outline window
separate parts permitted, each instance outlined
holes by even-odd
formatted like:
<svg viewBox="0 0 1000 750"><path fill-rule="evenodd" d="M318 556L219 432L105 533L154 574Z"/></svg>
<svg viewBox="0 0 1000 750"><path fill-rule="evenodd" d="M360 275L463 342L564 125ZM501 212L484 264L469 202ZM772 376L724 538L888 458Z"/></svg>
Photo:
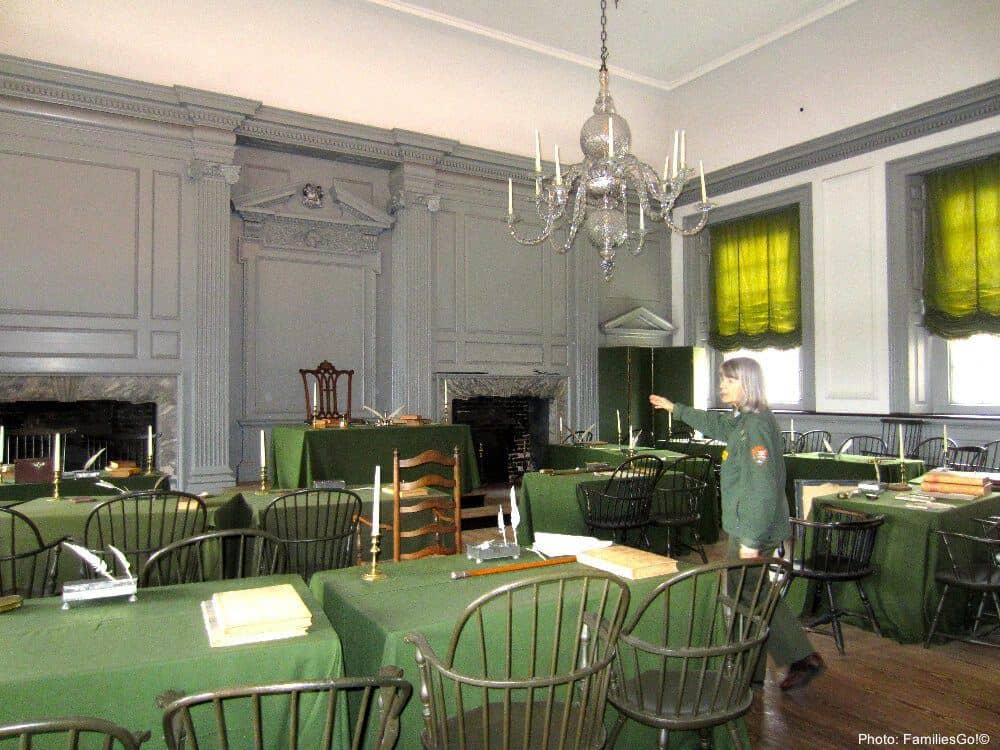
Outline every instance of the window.
<svg viewBox="0 0 1000 750"><path fill-rule="evenodd" d="M800 403L802 395L800 364L801 352L800 347L789 349L768 348L761 350L743 349L725 353L723 357L723 361L738 357L750 357L760 364L764 374L767 400L771 406L794 406Z"/></svg>
<svg viewBox="0 0 1000 750"><path fill-rule="evenodd" d="M689 293L685 311L685 325L697 345L708 348L712 378L711 404L717 405L718 366L726 359L742 355L757 359L764 371L769 403L780 408L813 409L815 402L812 291L812 212L811 185L804 185L711 210L706 230L684 240L684 287ZM758 238L744 256L742 269L750 270L718 298L712 265L713 247L726 243L729 261L741 254L732 247L753 235ZM747 292L756 292L755 300Z"/></svg>
<svg viewBox="0 0 1000 750"><path fill-rule="evenodd" d="M963 406L980 406L1000 404L1000 388L997 384L997 373L1000 373L1000 336L987 334L979 334L963 339L947 341L949 371L948 386L950 403Z"/></svg>

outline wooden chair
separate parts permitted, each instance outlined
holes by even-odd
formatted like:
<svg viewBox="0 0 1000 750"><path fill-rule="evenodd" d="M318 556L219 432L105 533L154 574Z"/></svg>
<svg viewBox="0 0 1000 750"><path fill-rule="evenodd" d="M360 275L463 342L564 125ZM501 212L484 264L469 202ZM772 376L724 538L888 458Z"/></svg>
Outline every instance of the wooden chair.
<svg viewBox="0 0 1000 750"><path fill-rule="evenodd" d="M886 456L888 453L888 449L884 441L879 437L867 435L854 435L844 440L837 450L837 454L845 454L867 456Z"/></svg>
<svg viewBox="0 0 1000 750"><path fill-rule="evenodd" d="M986 469L987 453L985 448L978 446L962 446L958 447L949 447L946 453L946 467L961 471L982 471Z"/></svg>
<svg viewBox="0 0 1000 750"><path fill-rule="evenodd" d="M49 458L52 454L52 447L53 435L48 433L37 433L20 430L7 432L5 438L6 444L4 454L6 462L13 463L18 459L37 458Z"/></svg>
<svg viewBox="0 0 1000 750"><path fill-rule="evenodd" d="M31 519L13 508L0 508L0 595L17 594L25 598L43 597L55 594L58 564L63 542L67 537L45 544L37 527Z"/></svg>
<svg viewBox="0 0 1000 750"><path fill-rule="evenodd" d="M821 584L827 596L828 611L810 622L810 630L829 621L838 650L843 654L844 648L840 619L846 616L865 617L877 635L882 635L872 607L860 581L876 571L871 561L877 530L885 520L883 515L873 515L823 505L816 516L821 520L813 521L791 518L792 533L788 548L792 577L800 577ZM854 613L837 607L832 584L851 581L855 583L865 610L864 614ZM821 590L817 586L816 593L817 599Z"/></svg>
<svg viewBox="0 0 1000 750"><path fill-rule="evenodd" d="M638 455L622 462L606 482L585 482L577 485L577 500L585 523L590 533L600 530L608 531L626 544L628 531L635 529L640 530L646 547L651 545L644 529L650 522L653 493L663 471L663 463L660 458L650 455Z"/></svg>
<svg viewBox="0 0 1000 750"><path fill-rule="evenodd" d="M68 718L42 719L14 723L0 726L0 748L14 749L16 743L17 748L55 747L42 737L50 735L64 735L62 746L69 750L100 745L105 750L113 750L117 748L124 750L139 750L140 746L152 736L150 732L133 733L126 729L103 719L90 717L66 717Z"/></svg>
<svg viewBox="0 0 1000 750"><path fill-rule="evenodd" d="M916 457L916 450L922 439L922 431L927 423L926 420L909 418L886 417L881 419L882 427L882 439L889 448L889 455L898 456L899 452L899 427L902 426L903 430L904 455L911 458Z"/></svg>
<svg viewBox="0 0 1000 750"><path fill-rule="evenodd" d="M677 459L666 466L654 491L650 521L651 525L665 528L667 536L666 554L673 557L676 553L676 548L685 548L697 552L706 564L707 559L698 527L700 523L702 503L707 500L708 480L713 464L705 457L686 456ZM680 531L688 528L694 542L690 546L679 539Z"/></svg>
<svg viewBox="0 0 1000 750"><path fill-rule="evenodd" d="M588 443L593 441L594 437L593 432L589 430L578 430L576 431L567 431L562 440L562 443L572 445L582 443Z"/></svg>
<svg viewBox="0 0 1000 750"><path fill-rule="evenodd" d="M948 593L953 587L979 595L980 600L971 632L964 634L938 634L946 637L980 645L999 647L1000 642L987 638L1000 627L1000 534L996 533L999 527L996 519L980 519L984 532L982 536L937 530L940 566L934 578L943 588L924 646L928 648L937 630L939 620ZM980 632L984 620L990 629ZM995 624L989 625L990 620L996 620Z"/></svg>
<svg viewBox="0 0 1000 750"><path fill-rule="evenodd" d="M178 540L203 533L206 527L207 514L206 507L201 498L184 492L165 490L148 490L117 496L103 501L92 510L87 518L84 535L84 544L107 561L112 572L119 575L117 559L106 551L107 546L112 545L124 553L129 562L133 575L137 575L154 552Z"/></svg>
<svg viewBox="0 0 1000 750"><path fill-rule="evenodd" d="M461 464L459 451L456 445L451 458L437 450L427 450L412 458L401 459L397 448L393 453L393 552L395 561L420 558L425 556L455 554L463 551L461 539ZM450 479L439 474L427 473L412 481L401 481L401 470L437 465L451 468L453 474ZM428 538L432 539L417 551L402 551L402 543L406 540ZM426 494L426 487L440 487L451 490L451 498ZM403 518L414 516L421 525L412 528L403 528ZM442 539L442 535L453 535L452 544L446 544Z"/></svg>
<svg viewBox="0 0 1000 750"><path fill-rule="evenodd" d="M299 573L307 582L315 571L347 567L355 563L355 547L362 499L355 493L345 489L327 490L300 490L279 496L269 503L261 516L261 527L274 535L284 543L287 555L287 572Z"/></svg>
<svg viewBox="0 0 1000 750"><path fill-rule="evenodd" d="M271 533L257 529L229 529L209 532L173 542L152 554L141 570L140 587L145 587L262 576L283 572L285 552L283 543Z"/></svg>
<svg viewBox="0 0 1000 750"><path fill-rule="evenodd" d="M306 421L311 422L314 416L310 378L317 383L317 400L315 416L322 419L351 419L352 385L354 370L340 370L324 359L315 369L299 369L305 391ZM338 382L342 376L346 381L347 394L346 401L342 405L338 396Z"/></svg>
<svg viewBox="0 0 1000 750"><path fill-rule="evenodd" d="M689 570L660 583L643 601L620 634L612 667L612 679L607 701L617 709L619 716L606 746L612 749L623 725L629 719L659 729L658 748L667 749L670 731L698 731L702 736L702 747L709 747L707 729L725 724L735 747L743 745L734 721L748 712L753 698L751 684L768 635L771 618L789 574L787 563L780 560L759 558L715 563Z"/></svg>
<svg viewBox="0 0 1000 750"><path fill-rule="evenodd" d="M522 579L499 587L471 602L460 617L441 657L422 633L408 634L403 640L415 646L424 719L423 748L438 750L457 748L530 748L534 750L596 750L605 746L603 719L611 659L617 637L629 605L629 589L624 581L605 572L580 573Z"/></svg>
<svg viewBox="0 0 1000 750"><path fill-rule="evenodd" d="M780 434L783 445L783 453L788 454L795 453L797 449L798 439L801 434L789 431L781 431Z"/></svg>
<svg viewBox="0 0 1000 750"><path fill-rule="evenodd" d="M825 430L811 430L799 435L796 441L795 452L800 453L809 453L822 452L830 450L831 434Z"/></svg>
<svg viewBox="0 0 1000 750"><path fill-rule="evenodd" d="M194 750L283 747L289 750L332 750L336 736L343 734L353 750L368 746L376 750L391 750L397 742L401 714L412 693L412 686L403 677L401 668L382 667L376 678L355 677L226 688L180 698L164 707L163 728L168 750ZM348 717L348 700L354 720L344 728L338 725ZM379 714L376 718L369 718L374 710ZM317 728L310 732L307 722Z"/></svg>
<svg viewBox="0 0 1000 750"><path fill-rule="evenodd" d="M945 446L943 437L933 437L922 440L916 447L915 454L917 458L924 462L926 470L939 467L945 464L946 460L947 451L957 447L957 444L949 438L947 447Z"/></svg>

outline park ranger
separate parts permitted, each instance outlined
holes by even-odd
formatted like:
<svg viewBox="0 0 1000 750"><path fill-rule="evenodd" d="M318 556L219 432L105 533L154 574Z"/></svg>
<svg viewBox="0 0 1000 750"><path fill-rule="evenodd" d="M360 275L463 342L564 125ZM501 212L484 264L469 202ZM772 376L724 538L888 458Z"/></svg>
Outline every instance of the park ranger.
<svg viewBox="0 0 1000 750"><path fill-rule="evenodd" d="M781 436L776 421L767 404L760 366L754 359L734 358L722 363L720 374L720 400L734 409L730 414L708 412L672 402L663 396L650 395L649 399L654 408L669 410L680 420L709 437L725 441L721 465L722 526L729 538L728 554L730 558L748 558L771 555L790 535L787 502L785 498L785 471ZM801 687L824 669L823 659L813 649L805 632L782 599L774 611L767 647L768 652L779 666L790 665L788 673L779 684L783 690Z"/></svg>

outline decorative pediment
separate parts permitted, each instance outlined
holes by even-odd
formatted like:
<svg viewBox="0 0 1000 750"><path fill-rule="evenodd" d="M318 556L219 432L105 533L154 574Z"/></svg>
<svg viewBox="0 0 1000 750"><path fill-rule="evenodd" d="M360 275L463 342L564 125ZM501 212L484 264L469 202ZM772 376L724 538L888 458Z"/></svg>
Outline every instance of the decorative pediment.
<svg viewBox="0 0 1000 750"><path fill-rule="evenodd" d="M611 346L664 346L670 344L675 327L668 321L644 307L641 306L599 324L600 329L605 337L604 344Z"/></svg>
<svg viewBox="0 0 1000 750"><path fill-rule="evenodd" d="M377 236L391 227L394 220L388 214L346 190L335 181L328 187L303 181L252 190L234 199L234 208L244 220L244 237L248 240L260 242L272 247L314 250L352 254L377 252Z"/></svg>

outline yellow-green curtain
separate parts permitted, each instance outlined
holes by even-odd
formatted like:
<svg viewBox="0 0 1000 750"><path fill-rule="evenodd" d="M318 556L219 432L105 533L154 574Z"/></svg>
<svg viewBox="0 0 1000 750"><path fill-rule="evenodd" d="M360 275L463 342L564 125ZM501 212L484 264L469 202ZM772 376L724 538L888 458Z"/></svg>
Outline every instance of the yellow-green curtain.
<svg viewBox="0 0 1000 750"><path fill-rule="evenodd" d="M794 204L776 211L723 223L710 227L712 294L709 343L719 351L730 351L742 348L759 349L772 347L786 349L801 346L800 261L799 208Z"/></svg>
<svg viewBox="0 0 1000 750"><path fill-rule="evenodd" d="M932 173L926 176L928 215L924 273L925 327L944 338L962 338L977 333L1000 333L1000 153L984 160Z"/></svg>

